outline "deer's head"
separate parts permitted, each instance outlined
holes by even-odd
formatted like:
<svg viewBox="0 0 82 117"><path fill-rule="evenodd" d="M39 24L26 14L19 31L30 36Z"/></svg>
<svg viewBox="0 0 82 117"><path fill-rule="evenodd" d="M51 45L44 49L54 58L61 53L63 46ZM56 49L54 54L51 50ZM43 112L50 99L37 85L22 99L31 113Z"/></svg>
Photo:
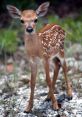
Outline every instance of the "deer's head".
<svg viewBox="0 0 82 117"><path fill-rule="evenodd" d="M27 10L21 11L17 8L16 7L11 5L7 5L7 9L8 9L10 15L14 18L19 18L25 29L25 32L27 32L27 34L35 33L36 32L35 29L38 18L43 16L47 13L49 5L49 2L44 2L46 3L41 4L36 11L32 10Z"/></svg>

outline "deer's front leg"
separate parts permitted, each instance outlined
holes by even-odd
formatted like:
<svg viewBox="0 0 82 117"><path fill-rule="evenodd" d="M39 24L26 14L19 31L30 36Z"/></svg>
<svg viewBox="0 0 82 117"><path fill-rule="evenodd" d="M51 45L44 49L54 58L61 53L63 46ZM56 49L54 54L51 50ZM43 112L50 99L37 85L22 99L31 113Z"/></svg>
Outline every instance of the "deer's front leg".
<svg viewBox="0 0 82 117"><path fill-rule="evenodd" d="M31 92L29 101L28 105L25 110L24 112L26 113L30 112L33 106L34 92L36 79L37 69L37 64L34 62L32 62L31 65Z"/></svg>
<svg viewBox="0 0 82 117"><path fill-rule="evenodd" d="M47 58L44 62L44 64L46 75L46 81L49 88L50 95L52 103L53 109L57 109L55 110L59 109L57 101L55 95L54 97L54 93L51 80L50 78L49 69L49 64Z"/></svg>

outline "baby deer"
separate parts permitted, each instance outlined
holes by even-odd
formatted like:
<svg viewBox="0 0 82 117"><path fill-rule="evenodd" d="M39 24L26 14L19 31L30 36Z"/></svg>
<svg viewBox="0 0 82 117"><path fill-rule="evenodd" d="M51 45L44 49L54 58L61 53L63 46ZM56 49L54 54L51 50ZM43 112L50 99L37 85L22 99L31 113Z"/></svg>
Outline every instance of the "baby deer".
<svg viewBox="0 0 82 117"><path fill-rule="evenodd" d="M69 82L67 78L67 69L65 60L64 55L64 44L65 32L59 25L53 24L48 24L44 26L41 30L42 31L36 32L36 25L39 17L40 17L44 16L47 12L49 6L49 2L44 2L46 3L41 4L37 10L36 11L32 10L27 10L21 11L15 7L11 5L7 5L7 8L10 14L13 18L19 18L24 27L25 33L25 37L24 42L25 40L25 46L28 58L29 58L29 60L31 68L31 92L28 107L27 105L25 111L26 113L30 112L33 106L34 91L36 79L37 69L37 58L39 58L43 59L44 68L45 68L46 77L46 81L49 88L49 92L47 98L48 100L49 98L52 102L52 105L53 109L57 110L59 109L58 104L58 103L54 94L54 86L56 82L58 75L58 74L60 67L61 66L63 70L66 84L67 88L67 94L70 100L72 97L72 90ZM53 62L55 66L53 80L51 80L49 72L49 63L50 59L53 59L54 57L56 61Z"/></svg>

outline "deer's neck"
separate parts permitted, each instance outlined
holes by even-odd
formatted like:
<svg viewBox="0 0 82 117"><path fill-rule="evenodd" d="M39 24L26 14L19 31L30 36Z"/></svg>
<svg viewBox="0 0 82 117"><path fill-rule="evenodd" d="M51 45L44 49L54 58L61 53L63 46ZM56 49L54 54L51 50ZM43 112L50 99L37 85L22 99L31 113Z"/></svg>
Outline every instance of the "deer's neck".
<svg viewBox="0 0 82 117"><path fill-rule="evenodd" d="M25 34L25 40L30 44L36 44L38 41L38 35L36 34Z"/></svg>
<svg viewBox="0 0 82 117"><path fill-rule="evenodd" d="M40 41L37 34L25 34L25 46L28 56L34 57L39 56L40 56L40 52L41 46Z"/></svg>

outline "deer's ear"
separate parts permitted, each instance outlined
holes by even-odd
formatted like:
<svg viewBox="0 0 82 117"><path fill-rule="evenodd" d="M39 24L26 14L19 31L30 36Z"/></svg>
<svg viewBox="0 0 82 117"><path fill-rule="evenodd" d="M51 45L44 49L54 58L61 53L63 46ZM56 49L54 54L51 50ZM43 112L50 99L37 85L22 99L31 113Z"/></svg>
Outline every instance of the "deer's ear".
<svg viewBox="0 0 82 117"><path fill-rule="evenodd" d="M49 2L44 2L44 3L40 5L38 9L36 11L37 16L40 17L44 16L47 12L48 10L48 8L50 4Z"/></svg>
<svg viewBox="0 0 82 117"><path fill-rule="evenodd" d="M16 7L11 5L7 5L7 9L8 9L10 15L14 18L20 18L21 14L20 10L16 8Z"/></svg>

